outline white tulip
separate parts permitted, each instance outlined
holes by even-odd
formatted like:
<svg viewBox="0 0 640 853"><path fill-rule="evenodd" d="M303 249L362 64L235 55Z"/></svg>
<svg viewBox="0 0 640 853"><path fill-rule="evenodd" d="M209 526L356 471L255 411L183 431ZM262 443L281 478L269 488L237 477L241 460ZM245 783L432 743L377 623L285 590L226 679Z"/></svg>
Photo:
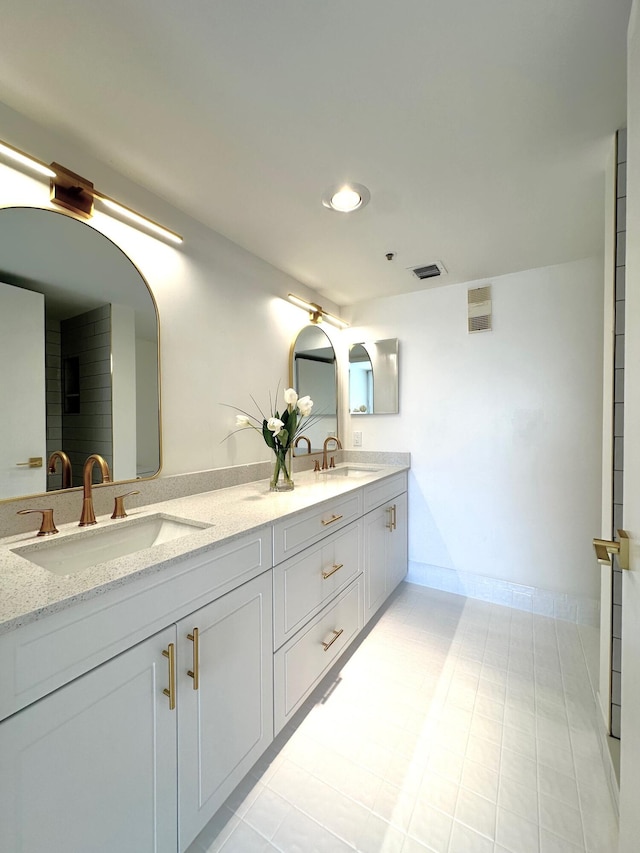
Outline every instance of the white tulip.
<svg viewBox="0 0 640 853"><path fill-rule="evenodd" d="M298 400L298 409L302 417L306 417L310 415L313 406L313 402L308 395Z"/></svg>
<svg viewBox="0 0 640 853"><path fill-rule="evenodd" d="M244 415L238 414L236 417L236 426L241 427L250 426L250 418Z"/></svg>
<svg viewBox="0 0 640 853"><path fill-rule="evenodd" d="M267 422L267 428L272 432L275 437L280 433L284 425L283 421L274 417L270 417Z"/></svg>
<svg viewBox="0 0 640 853"><path fill-rule="evenodd" d="M298 400L298 396L296 391L292 388L284 390L284 399L286 404L291 406L295 406Z"/></svg>

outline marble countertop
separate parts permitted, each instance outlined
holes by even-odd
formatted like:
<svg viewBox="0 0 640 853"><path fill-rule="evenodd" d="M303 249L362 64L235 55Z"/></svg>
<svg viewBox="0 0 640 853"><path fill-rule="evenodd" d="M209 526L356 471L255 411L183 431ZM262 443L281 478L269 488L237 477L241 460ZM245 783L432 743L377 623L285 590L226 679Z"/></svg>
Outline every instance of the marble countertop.
<svg viewBox="0 0 640 853"><path fill-rule="evenodd" d="M268 527L278 520L396 473L407 470L407 466L378 464L366 466L347 463L328 473L301 472L295 475L295 488L292 492L270 493L268 479L151 504L129 511L127 520L111 520L109 516L99 516L96 527L79 528L76 522L60 526L58 536L37 539L35 533L14 535L0 540L0 635L18 627L129 582L142 575L157 572L187 557L201 553L253 530ZM56 575L11 550L29 545L32 550L46 549L49 542L59 542L125 524L131 519L160 514L210 525L166 543L153 546L70 575ZM354 468L354 476L344 476L339 473L344 468Z"/></svg>

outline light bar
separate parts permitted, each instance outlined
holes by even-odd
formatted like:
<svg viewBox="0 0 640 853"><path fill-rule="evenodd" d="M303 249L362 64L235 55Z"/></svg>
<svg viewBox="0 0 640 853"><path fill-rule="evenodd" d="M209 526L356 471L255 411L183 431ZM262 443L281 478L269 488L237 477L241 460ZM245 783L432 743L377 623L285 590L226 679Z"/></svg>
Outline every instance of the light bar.
<svg viewBox="0 0 640 853"><path fill-rule="evenodd" d="M51 168L42 162L31 157L23 152L4 142L0 141L0 155L8 158L46 177L55 178L56 174Z"/></svg>
<svg viewBox="0 0 640 853"><path fill-rule="evenodd" d="M96 191L94 193L94 199L102 204L110 210L142 227L147 229L172 242L179 244L183 243L183 238L178 234L139 214L127 207Z"/></svg>

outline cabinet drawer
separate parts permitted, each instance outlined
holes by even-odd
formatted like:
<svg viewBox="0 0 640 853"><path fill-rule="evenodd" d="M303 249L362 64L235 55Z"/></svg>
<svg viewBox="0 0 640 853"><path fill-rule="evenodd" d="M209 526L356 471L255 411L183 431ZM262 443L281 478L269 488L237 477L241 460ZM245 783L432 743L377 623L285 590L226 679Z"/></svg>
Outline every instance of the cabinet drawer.
<svg viewBox="0 0 640 853"><path fill-rule="evenodd" d="M362 513L363 501L362 490L358 489L338 498L334 498L287 519L276 522L274 526L274 564L277 564L308 547L360 517Z"/></svg>
<svg viewBox="0 0 640 853"><path fill-rule="evenodd" d="M368 512L407 490L407 472L404 471L366 486L364 490L364 513Z"/></svg>
<svg viewBox="0 0 640 853"><path fill-rule="evenodd" d="M362 626L362 578L358 578L330 605L322 611L290 641L274 655L274 717L275 735L281 730L326 672L358 633Z"/></svg>
<svg viewBox="0 0 640 853"><path fill-rule="evenodd" d="M274 571L274 649L278 648L298 631L307 619L314 615L353 580L361 572L363 545L362 538L363 525L360 519L344 529L330 536L298 555L278 565Z"/></svg>

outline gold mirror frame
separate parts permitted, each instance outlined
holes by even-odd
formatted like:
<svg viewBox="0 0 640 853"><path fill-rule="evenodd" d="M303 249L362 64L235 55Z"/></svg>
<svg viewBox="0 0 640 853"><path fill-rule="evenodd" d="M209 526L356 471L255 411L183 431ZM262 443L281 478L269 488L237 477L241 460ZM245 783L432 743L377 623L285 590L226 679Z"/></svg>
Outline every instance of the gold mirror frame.
<svg viewBox="0 0 640 853"><path fill-rule="evenodd" d="M131 258L111 239L81 219L64 212L31 206L10 205L0 208L0 230L2 226L2 218L13 211L26 218L30 214L47 215L47 222L52 221L48 217L58 217L56 230L58 235L66 229L68 234L71 226L74 230L69 245L77 246L84 241L83 251L88 256L84 258L85 264L90 260L89 256L96 246L103 246L100 251L114 261L116 267L115 275L124 271L131 273L130 280L140 281L144 286L144 299L150 298L147 323L155 322L155 367L151 364L149 376L153 375L157 384L157 411L148 418L151 424L157 424L157 469L147 476L113 479L114 483L129 483L157 477L162 467L161 375L160 366L160 328L159 315L156 301L147 281ZM7 258L7 252L0 252L0 281L25 289L51 295L51 291L46 289L56 285L41 277L30 275L31 269L25 269L26 275L18 269L19 259L14 261ZM47 496L62 492L80 490L81 485L74 485L69 488L0 496L0 504L20 499ZM58 260L73 257L71 251L67 254L57 246L53 251L38 254L52 265L52 256L59 255ZM79 287L74 294L72 288L65 294L65 298L80 300ZM52 449L47 441L45 456L42 463L45 468ZM95 295L87 295L86 302L89 310L96 299ZM82 236L78 242L77 234L90 234L89 243ZM136 303L140 300L135 300L130 304L135 313ZM89 229L85 232L79 232L80 228ZM81 476L82 470L81 465L77 473ZM156 446L154 437L154 460ZM120 276L124 279L129 280L126 276ZM93 246L88 245L93 240ZM65 225L58 225L64 221ZM106 304L103 297L102 304Z"/></svg>
<svg viewBox="0 0 640 853"><path fill-rule="evenodd" d="M334 347L327 333L318 325L310 324L303 327L293 340L290 348L289 371L289 384L302 396L309 395L314 402L313 413L313 422L310 428L304 432L308 442L301 436L298 440L298 447L294 449L294 456L322 454L322 445L328 435L338 436L338 413L337 360Z"/></svg>

